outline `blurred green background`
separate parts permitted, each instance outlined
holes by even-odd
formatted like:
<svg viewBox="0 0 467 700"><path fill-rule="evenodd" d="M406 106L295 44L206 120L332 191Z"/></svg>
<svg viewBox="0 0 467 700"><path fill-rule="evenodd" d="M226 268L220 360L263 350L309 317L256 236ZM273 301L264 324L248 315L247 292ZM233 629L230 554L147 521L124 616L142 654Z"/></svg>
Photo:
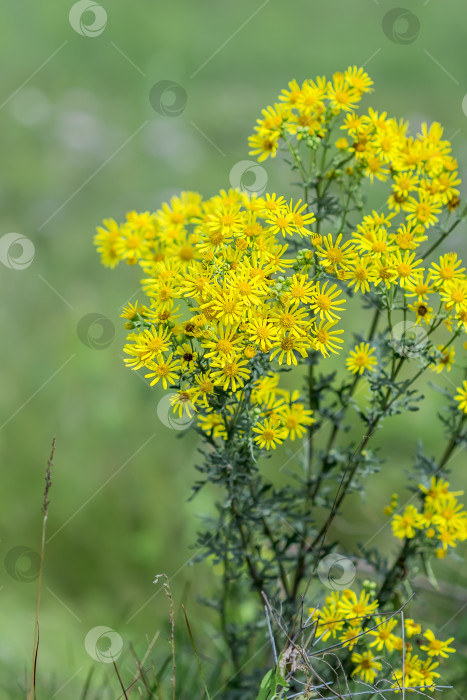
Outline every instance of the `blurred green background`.
<svg viewBox="0 0 467 700"><path fill-rule="evenodd" d="M14 231L29 238L35 246L34 262L20 271L0 264L1 305L0 418L1 487L0 698L16 697L30 663L37 582L35 553L39 552L44 469L54 434L57 438L41 609L39 674L45 697L77 698L92 664L83 644L87 632L98 625L110 626L140 649L160 629L160 644L166 647L167 602L152 582L157 572L170 575L177 608L185 601L201 648L208 657L212 648L210 617L195 598L211 586L213 575L205 566L189 567L199 514L206 510L216 494L207 492L188 504L196 456L196 437L167 429L157 418L157 402L162 396L122 366L120 308L138 290L139 271L123 266L112 272L102 267L91 243L95 228L105 216L120 220L127 210L155 210L168 196L190 188L209 196L229 184L230 169L248 157L247 139L261 108L271 103L290 78L304 79L363 64L376 83L371 105L419 124L423 120L440 120L459 160L461 177L467 178L467 53L464 0L416 1L388 28L388 14L396 5L386 0L304 0L165 2L154 0L101 2L107 16L97 7L103 30L88 37L73 29L68 18L72 2L3 1L0 13L2 74L0 120L3 148L0 185L1 236ZM379 440L392 454L384 473L373 478L366 502L355 497L339 522L345 537L365 541L385 523L381 510L413 452L417 437L423 437L435 456L442 450L435 413L440 397L436 394L419 414L392 420ZM467 602L466 570L452 559L443 561L439 576L453 586L445 595L427 593L423 606L436 625L453 618L444 631L467 641L462 611ZM186 106L177 117L157 113L148 101L152 86L165 80L180 84L186 93ZM77 324L89 313L101 314L115 324L115 338L97 350L87 346L77 334ZM267 161L268 190L292 194L287 170L279 161ZM466 487L465 461L460 455L452 463L456 488ZM453 239L458 252L466 253L464 225ZM386 527L371 544L392 547ZM95 18L89 11L75 27L82 32Z"/></svg>

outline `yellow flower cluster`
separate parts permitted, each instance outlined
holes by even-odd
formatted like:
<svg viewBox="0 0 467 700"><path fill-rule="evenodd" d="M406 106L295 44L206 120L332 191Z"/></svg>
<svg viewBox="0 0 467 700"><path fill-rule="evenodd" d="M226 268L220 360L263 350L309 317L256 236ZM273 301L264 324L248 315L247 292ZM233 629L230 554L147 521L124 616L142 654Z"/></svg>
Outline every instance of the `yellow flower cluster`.
<svg viewBox="0 0 467 700"><path fill-rule="evenodd" d="M449 489L450 483L441 478L432 477L429 488L419 484L420 493L423 499L423 506L420 510L413 504L407 505L402 513L394 515L392 519L392 529L395 536L400 539L412 539L419 535L423 535L426 543L436 547L436 555L443 559L449 547L456 547L457 543L467 540L467 512L456 497L463 494L463 490L455 492ZM385 507L385 513L391 515L397 504L397 498L394 494L391 506Z"/></svg>
<svg viewBox="0 0 467 700"><path fill-rule="evenodd" d="M368 592L362 591L359 596L350 589L333 592L326 597L324 606L310 610L310 619L316 623L316 632L315 637L325 641L330 638L338 641L342 646L353 650L356 646L360 651L353 651L351 659L354 665L352 676L357 676L367 683L373 683L383 669L382 659L394 669L392 677L394 689L402 688L405 670L405 686L427 688L436 684L436 680L441 675L435 671L440 663L434 659L440 657L445 658L456 650L450 647L453 637L445 641L438 640L432 630L428 629L422 633L422 626L409 618L404 618L404 632L402 636L402 623L400 614L377 614L378 601L371 598ZM417 648L426 653L424 659L413 653L414 648L409 639L417 637Z"/></svg>
<svg viewBox="0 0 467 700"><path fill-rule="evenodd" d="M321 225L306 203L309 184L304 189L306 201L287 201L277 194L253 195L230 189L205 200L196 192L184 192L154 213L130 211L122 224L107 218L94 240L105 265L113 267L121 261L143 268L142 290L149 300L143 305L130 305L123 311L130 331L125 349L127 367L144 370L151 383L176 387L175 410L211 412L214 398L224 391L236 396L261 375L273 376L279 365L295 366L316 351L325 357L341 350L343 329L335 329L345 304L344 291L379 294L388 310L396 306L413 315L413 323L424 325L427 336L443 322L453 339L433 350L430 364L435 371L450 370L454 356L451 341L467 330L467 281L465 269L455 253L444 254L426 270L418 249L443 211L452 211L458 203L457 165L437 123L414 138L407 135L408 124L371 111L361 117L355 111L363 94L371 89L372 82L362 68L351 67L331 79L307 80L300 86L293 80L274 106L265 109L252 140L255 154L274 156L281 139L290 148L289 136L314 153L324 144L318 193L323 198L334 178L349 192L364 178L392 179L387 212L367 214L344 236L350 196L344 207L340 226L336 233L318 234ZM285 424L263 412L257 420L255 441L268 449L283 441ZM378 363L370 343L359 343L346 359L347 370L358 375L375 370ZM460 409L467 412L467 383L457 397ZM303 413L296 432L299 436L311 417ZM346 136L335 139L334 127L344 129ZM227 425L217 427L218 437L229 431Z"/></svg>
<svg viewBox="0 0 467 700"><path fill-rule="evenodd" d="M319 77L315 80L305 80L300 87L296 80L290 82L287 89L283 90L279 98L279 102L262 110L262 118L257 120L256 133L249 138L252 155L259 155L258 160L262 161L269 156L275 157L280 139L286 139L288 135L297 137L312 136L325 137L328 115L337 115L343 111L354 109L365 93L371 90L372 81L361 68L353 67L342 73L336 73L331 81L327 81L325 77Z"/></svg>
<svg viewBox="0 0 467 700"><path fill-rule="evenodd" d="M130 331L125 349L127 366L135 370L144 368L152 384L175 385L178 389L175 408L189 411L203 405L205 413L210 411L210 398L220 391L238 394L253 377L252 371L259 356L282 365L297 365L297 357L307 357L309 352L318 351L324 356L337 351L343 331L334 328L344 301L336 285L314 280L308 273L306 258L300 271L289 270L296 262L288 253L287 236L309 237L314 217L300 201L287 203L284 198L270 195L260 199L230 189L204 202L197 193L182 193L154 214L130 212L122 225L108 219L98 231L95 240L104 264L112 266L121 260L141 266L147 276L141 286L148 298L147 305L131 304L122 312ZM273 387L274 375L271 370L265 380L268 389L252 391L263 408L255 430L257 443L270 449L287 437L301 436L311 421L311 413L300 403L296 394L290 395ZM204 416L201 425L219 437L225 436L227 427L218 423L219 417L215 413Z"/></svg>
<svg viewBox="0 0 467 700"><path fill-rule="evenodd" d="M371 91L372 81L362 69L354 66L328 80L324 76L300 85L294 80L281 94L278 102L264 110L250 139L251 151L260 161L268 156L275 157L281 144L289 150L307 188L313 187L313 166L308 173L298 150L291 143L296 136L298 145L306 143L318 163L315 151L323 145L324 152L320 165L321 173L315 181L316 195L325 194L335 179L345 191L350 182L364 179L388 181L387 210L368 214L344 237L345 210L340 229L334 234L314 234L311 239L315 262L326 275L336 277L354 291L378 293L385 297L388 308L398 296L400 308L404 309L406 322L422 326L426 337L442 323L454 337L467 331L467 279L462 262L454 252L448 252L427 267L418 249L428 238L429 229L437 225L443 212L452 213L459 205L457 161L451 156L451 145L443 136L443 129L438 123L424 124L416 137L408 135L408 123L370 109L364 115L355 111L364 93ZM376 361L369 346L362 343L354 348L346 362L349 372L361 374L375 369ZM447 344L433 348L430 368L437 373L452 367L455 350ZM467 382L457 396L460 409L467 413ZM344 131L345 136L331 137L336 128Z"/></svg>

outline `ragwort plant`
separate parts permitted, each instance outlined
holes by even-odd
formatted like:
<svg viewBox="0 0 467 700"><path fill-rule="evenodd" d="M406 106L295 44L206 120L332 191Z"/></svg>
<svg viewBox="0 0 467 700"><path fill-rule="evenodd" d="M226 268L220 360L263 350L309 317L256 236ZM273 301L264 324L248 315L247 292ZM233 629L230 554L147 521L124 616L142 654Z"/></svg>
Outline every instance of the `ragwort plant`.
<svg viewBox="0 0 467 700"><path fill-rule="evenodd" d="M467 382L454 358L466 348L467 282L464 266L455 252L435 253L461 221L457 162L438 122L410 136L408 123L371 109L358 111L363 96L372 91L372 80L361 68L351 67L331 78L290 82L273 105L264 109L250 139L251 153L262 161L284 155L301 190L296 198L231 189L206 199L196 192L184 192L154 213L129 212L123 224L108 218L94 239L104 264L113 267L122 261L142 268L141 291L145 299L123 309L128 333L125 364L171 394L172 409L181 419L191 419L201 441L200 477L193 492L214 483L220 494L214 517L207 518L196 544L215 567L216 593L205 602L217 610L231 676L223 697L345 697L407 691L436 694L443 684L453 643L407 615L411 579L420 569L433 578L430 560L447 556L467 537L467 513L446 478L451 458L466 444ZM387 458L371 447L373 436L389 417L417 410L423 396L416 382L423 375L448 374L452 369L456 390L441 388L446 404L439 413L447 443L438 457L428 456L419 445L409 474L410 502L400 505L394 493L380 524L389 517L398 549L392 560L362 545L357 553L367 577L355 576L355 554L325 537L350 494L361 491ZM377 183L384 189L384 204L379 211L365 209L362 186ZM283 452L277 483L263 472L262 458L278 448ZM338 327L350 303L355 333ZM341 370L326 368L332 355L341 356ZM323 599L323 586L315 587L316 573L330 591ZM291 454L282 447L291 441Z"/></svg>

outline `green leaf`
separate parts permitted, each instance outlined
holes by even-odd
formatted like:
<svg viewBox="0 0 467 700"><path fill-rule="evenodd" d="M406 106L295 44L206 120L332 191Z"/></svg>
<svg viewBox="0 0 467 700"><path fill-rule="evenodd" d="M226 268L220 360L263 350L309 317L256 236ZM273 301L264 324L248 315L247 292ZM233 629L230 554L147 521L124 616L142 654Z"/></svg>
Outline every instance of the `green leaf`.
<svg viewBox="0 0 467 700"><path fill-rule="evenodd" d="M280 672L279 668L269 670L262 680L260 687L260 691L256 699L257 700L275 700L279 697L276 692L277 685L283 688L289 688L289 685L284 677Z"/></svg>

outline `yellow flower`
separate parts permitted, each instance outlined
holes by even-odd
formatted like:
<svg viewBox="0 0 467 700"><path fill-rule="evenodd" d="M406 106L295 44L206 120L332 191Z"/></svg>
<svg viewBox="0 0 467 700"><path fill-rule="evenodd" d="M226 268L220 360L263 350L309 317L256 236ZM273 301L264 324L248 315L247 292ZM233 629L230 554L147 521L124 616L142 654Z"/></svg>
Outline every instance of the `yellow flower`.
<svg viewBox="0 0 467 700"><path fill-rule="evenodd" d="M308 279L306 275L302 274L294 274L291 279L289 289L293 301L304 303L308 303L312 300L314 288L312 283Z"/></svg>
<svg viewBox="0 0 467 700"><path fill-rule="evenodd" d="M261 449L266 448L265 450L274 449L284 441L285 433L282 427L277 425L272 419L265 419L263 423L258 425L253 428L253 432L258 433L254 438L255 443L258 444Z"/></svg>
<svg viewBox="0 0 467 700"><path fill-rule="evenodd" d="M221 357L214 359L212 363L213 369L213 378L226 392L229 388L233 392L244 386L244 382L250 377L250 371L247 366L249 361L233 356L229 357Z"/></svg>
<svg viewBox="0 0 467 700"><path fill-rule="evenodd" d="M429 325L431 323L433 308L429 306L425 301L417 301L413 303L415 304L408 305L408 308L416 314L416 325L423 322Z"/></svg>
<svg viewBox="0 0 467 700"><path fill-rule="evenodd" d="M166 360L160 359L156 362L151 361L146 364L148 369L153 370L149 373L145 374L145 378L153 378L149 386L153 386L161 380L164 389L168 389L168 383L172 384L176 382L180 368L180 363L177 359L173 360L173 353L171 353Z"/></svg>
<svg viewBox="0 0 467 700"><path fill-rule="evenodd" d="M399 251L396 251L392 256L392 265L394 268L401 287L405 287L410 282L414 283L423 272L423 268L420 268L422 261L414 258L417 253L406 250L403 254Z"/></svg>
<svg viewBox="0 0 467 700"><path fill-rule="evenodd" d="M435 679L440 678L440 674L434 671L439 665L439 662L434 662L430 659L425 660L418 669L417 674L420 679L417 684L425 688L429 688L437 683Z"/></svg>
<svg viewBox="0 0 467 700"><path fill-rule="evenodd" d="M212 413L199 416L198 423L199 427L207 434L212 436L214 438L220 438L226 440L228 435L222 416L216 413Z"/></svg>
<svg viewBox="0 0 467 700"><path fill-rule="evenodd" d="M351 659L356 666L352 672L352 676L357 675L362 678L367 683L372 683L382 668L382 664L374 657L372 652L368 650L361 653L353 653Z"/></svg>
<svg viewBox="0 0 467 700"><path fill-rule="evenodd" d="M436 639L433 631L427 629L423 635L427 641L427 643L420 646L421 650L426 651L429 657L440 656L447 659L450 653L454 653L455 649L449 646L454 639L454 636L443 642Z"/></svg>
<svg viewBox="0 0 467 700"><path fill-rule="evenodd" d="M303 357L307 357L308 353L309 342L306 338L295 337L291 335L276 339L272 344L272 351L270 357L271 360L278 356L278 362L280 366L285 361L287 365L297 365L297 358L295 353L298 352Z"/></svg>
<svg viewBox="0 0 467 700"><path fill-rule="evenodd" d="M309 320L307 310L298 306L296 303L292 305L286 304L285 307L274 310L271 320L275 325L280 334L289 333L292 337L303 338L305 334L305 330L309 323Z"/></svg>
<svg viewBox="0 0 467 700"><path fill-rule="evenodd" d="M346 360L347 369L354 374L356 373L363 374L364 370L373 371L377 363L377 359L373 356L375 349L370 347L369 343L362 342L354 347L354 349L350 351L349 356Z"/></svg>
<svg viewBox="0 0 467 700"><path fill-rule="evenodd" d="M301 438L306 432L306 428L316 421L312 416L312 411L304 408L302 404L295 403L290 406L286 405L277 409L281 418L286 437L294 441L296 437Z"/></svg>
<svg viewBox="0 0 467 700"><path fill-rule="evenodd" d="M362 591L358 598L355 592L349 589L345 589L342 593L339 607L340 611L345 618L361 618L370 615L376 611L378 607L378 600L370 601L370 596L368 592Z"/></svg>
<svg viewBox="0 0 467 700"><path fill-rule="evenodd" d="M435 200L426 192L420 189L418 202L413 196L409 198L406 208L408 212L411 212L408 217L409 222L422 224L427 228L437 223L438 219L437 214L441 212L442 204L438 201Z"/></svg>
<svg viewBox="0 0 467 700"><path fill-rule="evenodd" d="M445 369L449 372L451 369L454 360L455 352L453 347L448 348L444 348L443 344L436 347L441 354L441 356L436 358L436 364L430 365L430 369L435 372L439 374Z"/></svg>
<svg viewBox="0 0 467 700"><path fill-rule="evenodd" d="M467 281L463 279L446 282L440 291L440 295L445 304L445 308L448 310L455 309L457 313L463 310L467 307Z"/></svg>
<svg viewBox="0 0 467 700"><path fill-rule="evenodd" d="M324 357L328 356L330 352L336 354L340 348L338 344L344 342L342 338L338 337L344 332L342 329L338 330L330 330L335 326L335 322L327 322L321 321L319 325L312 332L312 337L313 347L321 352Z"/></svg>
<svg viewBox="0 0 467 700"><path fill-rule="evenodd" d="M402 515L395 515L392 520L392 529L395 536L400 539L415 537L416 529L422 529L424 526L424 522L423 517L413 505L407 505Z"/></svg>
<svg viewBox="0 0 467 700"><path fill-rule="evenodd" d="M327 288L328 283L326 280L321 287L319 282L317 282L313 291L313 299L310 305L311 310L321 319L325 318L329 321L333 321L335 319L340 319L340 317L336 311L340 313L342 310L342 305L345 304L345 299L338 299L341 295L341 291L337 289L336 283L329 288Z"/></svg>
<svg viewBox="0 0 467 700"><path fill-rule="evenodd" d="M247 332L250 342L257 344L262 352L268 352L272 346L273 343L277 338L278 329L272 324L270 319L260 317L250 319L247 326Z"/></svg>
<svg viewBox="0 0 467 700"><path fill-rule="evenodd" d="M205 354L205 358L213 358L217 359L221 357L227 357L241 350L242 344L242 338L238 335L234 326L221 327L216 331L212 332L210 338L202 340L201 343L202 347L210 351Z"/></svg>
<svg viewBox="0 0 467 700"><path fill-rule="evenodd" d="M421 625L410 618L405 618L404 621L405 627L405 631L408 638L421 634Z"/></svg>
<svg viewBox="0 0 467 700"><path fill-rule="evenodd" d="M369 282L371 274L371 263L369 255L364 257L353 259L349 264L347 272L348 286L350 287L355 286L355 292L361 291L363 294L370 291L370 287Z"/></svg>
<svg viewBox="0 0 467 700"><path fill-rule="evenodd" d="M456 389L458 393L454 398L459 404L458 408L462 411L467 414L467 381L464 379L463 385Z"/></svg>
<svg viewBox="0 0 467 700"><path fill-rule="evenodd" d="M354 623L355 626L351 625L347 626L339 637L339 641L342 642L343 647L347 647L351 651L354 647L359 641L359 636L362 632L362 628L358 624Z"/></svg>
<svg viewBox="0 0 467 700"><path fill-rule="evenodd" d="M317 256L321 259L322 265L335 271L340 267L346 268L356 255L354 246L351 241L347 241L341 244L343 235L339 234L334 242L332 236L333 235L329 234L322 238L322 243L317 246Z"/></svg>
<svg viewBox="0 0 467 700"><path fill-rule="evenodd" d="M377 651L380 651L385 648L390 652L394 650L394 647L392 630L396 627L398 622L396 616L386 620L384 618L376 616L375 621L376 629L369 629L367 633L376 638L370 643L369 647L376 647Z"/></svg>
<svg viewBox="0 0 467 700"><path fill-rule="evenodd" d="M442 285L446 282L456 279L462 279L466 268L460 268L462 261L458 259L456 253L448 253L439 257L439 264L436 263L432 263L430 268L431 278L436 285Z"/></svg>
<svg viewBox="0 0 467 700"><path fill-rule="evenodd" d="M180 346L176 349L176 354L180 359L180 364L183 371L189 370L193 370L195 366L196 361L198 357L198 353L194 351L192 345L185 343Z"/></svg>
<svg viewBox="0 0 467 700"><path fill-rule="evenodd" d="M169 349L169 333L168 329L156 329L153 325L150 329L146 329L142 332L137 334L131 334L128 338L134 341L134 345L124 345L124 352L132 357L124 359L125 364L133 369L138 369L150 362L155 358L158 358Z"/></svg>
<svg viewBox="0 0 467 700"><path fill-rule="evenodd" d="M195 399L201 399L202 404L206 407L208 407L208 397L214 395L215 391L215 381L210 370L208 372L196 375L195 378L196 385L193 387Z"/></svg>
<svg viewBox="0 0 467 700"><path fill-rule="evenodd" d="M190 389L186 389L177 391L170 399L170 402L173 408L174 413L178 412L180 419L184 413L190 418L192 418L197 409L195 405L197 401L197 398L194 391Z"/></svg>

